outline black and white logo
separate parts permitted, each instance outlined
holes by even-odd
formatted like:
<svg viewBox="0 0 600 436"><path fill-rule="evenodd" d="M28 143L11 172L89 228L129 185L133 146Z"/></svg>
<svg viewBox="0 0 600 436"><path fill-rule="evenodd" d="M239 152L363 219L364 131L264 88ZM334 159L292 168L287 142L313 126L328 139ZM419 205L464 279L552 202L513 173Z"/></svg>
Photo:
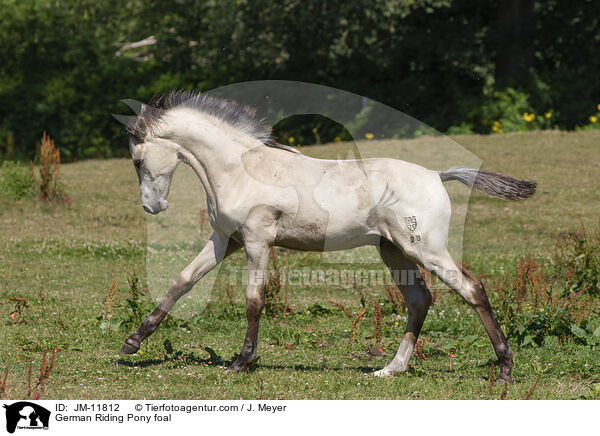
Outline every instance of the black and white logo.
<svg viewBox="0 0 600 436"><path fill-rule="evenodd" d="M6 428L9 433L14 433L16 429L48 429L51 412L43 407L31 402L22 401L8 405L4 405L6 417Z"/></svg>

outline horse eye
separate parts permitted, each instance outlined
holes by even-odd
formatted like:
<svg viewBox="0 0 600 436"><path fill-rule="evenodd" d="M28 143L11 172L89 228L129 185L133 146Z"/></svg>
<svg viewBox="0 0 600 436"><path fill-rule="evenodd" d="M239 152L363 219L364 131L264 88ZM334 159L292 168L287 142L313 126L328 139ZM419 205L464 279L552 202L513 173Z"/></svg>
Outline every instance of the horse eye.
<svg viewBox="0 0 600 436"><path fill-rule="evenodd" d="M134 159L134 163L133 161L135 167L139 169L142 165L142 160L138 159L136 159L135 161Z"/></svg>

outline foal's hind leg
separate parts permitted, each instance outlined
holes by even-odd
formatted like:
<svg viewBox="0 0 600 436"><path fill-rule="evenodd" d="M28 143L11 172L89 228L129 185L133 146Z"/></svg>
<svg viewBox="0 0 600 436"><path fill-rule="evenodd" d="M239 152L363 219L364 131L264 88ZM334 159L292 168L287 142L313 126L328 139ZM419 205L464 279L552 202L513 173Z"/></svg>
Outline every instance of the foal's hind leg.
<svg viewBox="0 0 600 436"><path fill-rule="evenodd" d="M500 370L497 381L512 383L513 353L494 315L482 282L475 276L463 267L458 267L448 252L445 250L439 255L426 256L424 263L426 269L433 272L452 289L456 291L478 314L489 336L500 364Z"/></svg>
<svg viewBox="0 0 600 436"><path fill-rule="evenodd" d="M387 240L382 238L380 249L381 257L389 269L402 293L408 309L408 319L404 337L393 360L384 368L374 373L378 376L388 376L406 371L412 353L432 300L431 294L421 278L416 263L406 258L400 249Z"/></svg>
<svg viewBox="0 0 600 436"><path fill-rule="evenodd" d="M120 352L123 354L132 354L138 351L141 342L155 331L168 312L178 300L178 299L191 290L196 283L226 257L242 246L223 234L214 232L203 249L199 254L179 275L165 297L152 313L145 318L138 329L126 340Z"/></svg>

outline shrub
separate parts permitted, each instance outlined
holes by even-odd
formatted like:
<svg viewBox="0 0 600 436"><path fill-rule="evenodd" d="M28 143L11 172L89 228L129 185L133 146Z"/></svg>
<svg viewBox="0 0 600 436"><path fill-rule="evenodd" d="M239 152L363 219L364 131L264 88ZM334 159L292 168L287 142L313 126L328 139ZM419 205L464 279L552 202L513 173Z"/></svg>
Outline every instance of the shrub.
<svg viewBox="0 0 600 436"><path fill-rule="evenodd" d="M527 93L510 88L507 88L503 90L495 91L488 100L480 109L483 127L488 128L493 132L498 133L502 133L551 128L554 122L555 115L553 111L549 109L542 113L535 114L529 101L530 97Z"/></svg>
<svg viewBox="0 0 600 436"><path fill-rule="evenodd" d="M26 392L24 395L20 393L14 394L15 387L8 384L9 370L8 366L5 370L4 377L0 379L0 394L6 399L11 400L10 390L16 398L30 398L36 400L40 399L41 393L44 389L47 381L54 366L56 354L60 350L54 345L49 360L47 357L47 350L43 349L43 354L39 369L39 374L36 379L32 379L33 371L33 361L29 361L28 375L26 385Z"/></svg>
<svg viewBox="0 0 600 436"><path fill-rule="evenodd" d="M153 310L154 304L147 298L146 289L142 287L140 280L135 270L128 276L129 295L125 300L121 308L120 318L113 322L116 328L122 328L128 330L132 328L137 328L141 323L147 314Z"/></svg>
<svg viewBox="0 0 600 436"><path fill-rule="evenodd" d="M553 255L554 270L553 274L556 279L566 281L566 286L565 292L572 294L586 293L593 296L600 296L600 229L595 232L588 232L583 227L580 231L562 234L557 237L555 249Z"/></svg>
<svg viewBox="0 0 600 436"><path fill-rule="evenodd" d="M515 273L506 275L492 282L492 297L497 298L498 318L509 338L515 339L517 343L523 346L536 344L540 345L549 340L570 338L594 347L600 344L600 325L596 317L591 315L596 312L596 304L591 295L580 296L584 288L575 293L570 289L562 289L565 285L564 278L558 280L553 287L551 282L543 267L529 256L518 260Z"/></svg>
<svg viewBox="0 0 600 436"><path fill-rule="evenodd" d="M449 127L446 132L449 135L465 135L472 134L474 133L473 126L471 123L463 122L461 124Z"/></svg>
<svg viewBox="0 0 600 436"><path fill-rule="evenodd" d="M598 104L595 109L598 109L594 112L596 113L591 114L588 118L589 123L582 126L578 126L575 130L587 130L600 129L600 104Z"/></svg>
<svg viewBox="0 0 600 436"><path fill-rule="evenodd" d="M143 287L140 279L135 270L127 277L128 287L128 294L123 301L118 301L117 297L118 293L118 287L115 275L108 287L106 295L105 313L96 317L100 328L105 331L111 330L116 331L120 330L127 331L137 328L147 316L156 308L156 304L148 294L147 288ZM170 328L178 326L188 326L185 321L178 320L169 314L167 314L161 323L162 328Z"/></svg>
<svg viewBox="0 0 600 436"><path fill-rule="evenodd" d="M70 198L64 192L64 188L60 182L60 150L55 145L53 140L49 138L44 131L41 141L40 156L40 166L39 170L40 178L39 183L36 179L32 161L30 164L31 179L36 188L39 188L40 195L40 199L45 202L53 201L71 203Z"/></svg>
<svg viewBox="0 0 600 436"><path fill-rule="evenodd" d="M30 198L33 194L33 186L30 174L26 166L17 162L5 161L2 165L0 176L0 196L12 200L17 200L26 198Z"/></svg>
<svg viewBox="0 0 600 436"><path fill-rule="evenodd" d="M496 91L492 94L487 103L481 107L482 122L485 126L498 133L509 132L523 130L527 128L527 122L522 115L531 111L528 95L511 88L506 88L508 89Z"/></svg>

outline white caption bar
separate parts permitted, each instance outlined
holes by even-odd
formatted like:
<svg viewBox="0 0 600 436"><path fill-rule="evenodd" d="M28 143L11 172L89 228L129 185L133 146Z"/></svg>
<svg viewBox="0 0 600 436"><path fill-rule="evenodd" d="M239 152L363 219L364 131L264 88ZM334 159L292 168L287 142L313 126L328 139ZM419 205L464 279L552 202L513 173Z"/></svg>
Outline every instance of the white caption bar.
<svg viewBox="0 0 600 436"><path fill-rule="evenodd" d="M178 431L194 430L195 434L249 434L269 435L312 431L321 434L378 434L382 431L393 431L399 434L482 435L505 435L516 431L520 434L588 434L597 430L594 420L600 405L598 401L493 401L233 401L153 401L139 400L117 401L70 400L66 401L40 401L0 401L4 408L0 413L1 435L5 429L10 434L22 436L39 434L32 430L45 430L42 435L111 435L132 435L142 431L144 436L163 435Z"/></svg>

